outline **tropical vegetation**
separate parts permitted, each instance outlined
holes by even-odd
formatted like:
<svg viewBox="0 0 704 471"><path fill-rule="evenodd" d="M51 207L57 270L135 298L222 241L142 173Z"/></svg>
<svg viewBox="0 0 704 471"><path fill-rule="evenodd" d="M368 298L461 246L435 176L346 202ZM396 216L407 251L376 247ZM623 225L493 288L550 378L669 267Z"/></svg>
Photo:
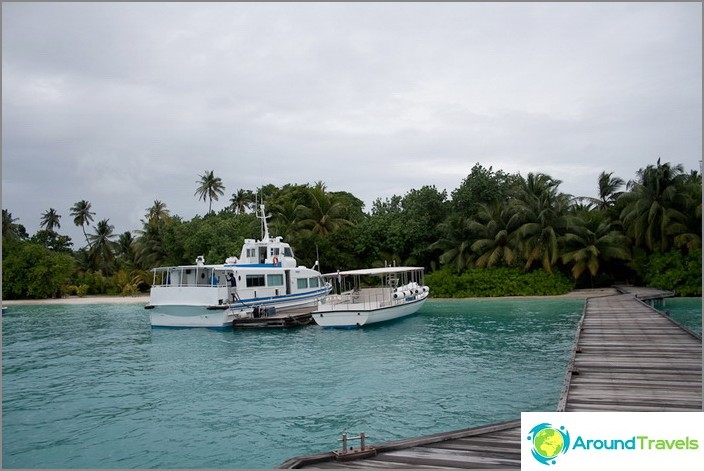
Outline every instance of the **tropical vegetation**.
<svg viewBox="0 0 704 471"><path fill-rule="evenodd" d="M149 291L150 269L157 266L192 263L200 254L213 263L238 254L245 238L261 237L261 223L254 214L262 200L270 217L270 233L283 236L294 248L300 264L313 265L317 260L323 272L396 263L425 267L432 295L446 297L557 294L576 288L609 286L618 283L642 284L675 291L678 295L701 296L701 219L702 179L700 174L660 160L639 170L633 179L627 182L610 172L602 172L595 184L596 199L570 195L560 192L561 181L543 173L511 174L476 164L459 186L449 194L429 185L384 199L376 199L367 213L362 201L349 192L329 190L323 181L306 184L267 185L254 189L239 189L232 193L226 207L216 212L212 204L225 194L224 181L211 170L199 175L194 196L208 204L207 213L185 220L160 200L155 200L135 229L118 235L106 217L93 224L96 215L89 200L78 201L68 210L74 224L82 229L86 244L74 249L74 241L58 232L61 228L61 213L52 207L40 215L40 230L31 236L6 208L2 212L3 298L38 298L94 294L132 294Z"/></svg>

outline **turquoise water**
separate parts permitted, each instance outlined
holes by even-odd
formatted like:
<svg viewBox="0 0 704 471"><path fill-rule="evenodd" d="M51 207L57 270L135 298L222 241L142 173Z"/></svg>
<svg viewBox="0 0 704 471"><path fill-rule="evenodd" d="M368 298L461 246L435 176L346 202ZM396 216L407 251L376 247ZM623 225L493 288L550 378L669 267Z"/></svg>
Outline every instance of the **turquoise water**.
<svg viewBox="0 0 704 471"><path fill-rule="evenodd" d="M673 298L665 299L663 306L657 307L662 311L669 312L671 318L683 326L701 336L702 332L702 298Z"/></svg>
<svg viewBox="0 0 704 471"><path fill-rule="evenodd" d="M357 330L326 330L313 325L291 330L247 331L196 329L150 329L147 312L139 305L12 306L2 319L3 350L2 405L3 467L10 468L271 468L294 456L333 450L341 433L366 432L374 443L520 418L520 411L554 410L559 399L569 353L584 302L580 300L431 300L414 316L388 324Z"/></svg>

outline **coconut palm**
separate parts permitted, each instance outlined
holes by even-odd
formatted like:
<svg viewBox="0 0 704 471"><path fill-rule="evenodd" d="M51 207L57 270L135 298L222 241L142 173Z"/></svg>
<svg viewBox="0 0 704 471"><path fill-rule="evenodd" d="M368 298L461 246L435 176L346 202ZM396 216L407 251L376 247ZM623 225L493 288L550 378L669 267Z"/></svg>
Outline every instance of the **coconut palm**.
<svg viewBox="0 0 704 471"><path fill-rule="evenodd" d="M298 209L301 216L300 225L314 234L320 235L324 237L343 226L353 226L352 222L342 217L345 209L341 202L337 199L335 195L327 192L325 186L322 182L317 182L315 187L311 188L309 192L310 201L308 206L300 205Z"/></svg>
<svg viewBox="0 0 704 471"><path fill-rule="evenodd" d="M272 228L276 234L291 242L295 242L300 228L300 222L298 217L300 206L297 199L289 199L280 204L277 204L272 207Z"/></svg>
<svg viewBox="0 0 704 471"><path fill-rule="evenodd" d="M166 252L164 248L163 236L164 228L171 219L170 211L166 208L166 204L156 199L153 205L146 210L145 219L141 220L144 229L134 231L138 236L134 244L135 256L135 260L136 264L142 267L152 267L160 264L166 259Z"/></svg>
<svg viewBox="0 0 704 471"><path fill-rule="evenodd" d="M631 259L629 240L621 231L615 229L610 219L592 216L573 227L570 233L565 234L563 251L561 257L562 262L566 264L572 264L571 272L574 279L579 279L585 272L589 273L593 284L593 279L599 271L603 262L613 260L621 260L626 261Z"/></svg>
<svg viewBox="0 0 704 471"><path fill-rule="evenodd" d="M472 220L464 216L457 214L452 214L444 222L439 224L438 228L443 237L429 246L430 250L442 250L440 257L440 264L447 266L451 266L456 273L460 273L470 266L474 258L474 254L472 250L472 242L474 235L471 229L472 225Z"/></svg>
<svg viewBox="0 0 704 471"><path fill-rule="evenodd" d="M702 175L693 170L689 175L685 176L682 183L683 187L685 208L682 211L686 218L685 225L687 229L675 236L673 242L676 247L691 250L701 248L702 226Z"/></svg>
<svg viewBox="0 0 704 471"><path fill-rule="evenodd" d="M90 262L95 269L103 270L107 275L112 271L117 245L112 239L116 237L114 233L114 226L110 225L108 218L98 222L95 228L95 234L90 234L89 237L91 247L88 252Z"/></svg>
<svg viewBox="0 0 704 471"><path fill-rule="evenodd" d="M208 213L212 212L212 201L215 200L217 201L219 196L224 194L225 188L220 178L214 176L214 171L207 171L202 175L199 176L201 179L195 182L199 184L199 186L194 194L204 201L209 200L209 206Z"/></svg>
<svg viewBox="0 0 704 471"><path fill-rule="evenodd" d="M512 227L517 227L516 234L519 241L518 245L526 262L524 269L528 270L534 263L539 262L545 271L551 273L553 267L559 259L559 249L560 239L569 227L569 209L571 197L565 194L558 193L557 189L561 181L544 174L537 174L529 173L528 177L522 180L511 210L513 214L508 224Z"/></svg>
<svg viewBox="0 0 704 471"><path fill-rule="evenodd" d="M71 209L70 215L74 218L73 221L75 225L81 227L85 238L88 245L90 246L85 228L86 225L93 221L93 217L95 213L90 211L91 209L91 203L85 200L80 201L75 203Z"/></svg>
<svg viewBox="0 0 704 471"><path fill-rule="evenodd" d="M515 234L509 226L510 216L509 208L503 205L499 201L495 201L490 204L479 204L477 216L479 220L470 222L470 228L478 234L478 238L472 243L471 249L476 256L475 265L480 268L491 267L501 262L508 266L513 265L518 258L515 241Z"/></svg>
<svg viewBox="0 0 704 471"><path fill-rule="evenodd" d="M236 214L241 214L245 212L255 201L255 197L254 193L250 190L239 189L236 193L233 193L231 199L230 198L231 207Z"/></svg>
<svg viewBox="0 0 704 471"><path fill-rule="evenodd" d="M54 228L59 229L60 227L60 220L61 216L57 213L55 209L51 208L49 210L44 212L41 217L41 222L40 226L50 232L54 232Z"/></svg>
<svg viewBox="0 0 704 471"><path fill-rule="evenodd" d="M170 219L170 211L166 208L166 204L158 200L155 200L152 207L148 208L145 216L147 221L142 220L143 224L155 227L159 226Z"/></svg>
<svg viewBox="0 0 704 471"><path fill-rule="evenodd" d="M622 193L619 189L625 185L624 180L618 177L613 177L613 172L607 173L604 170L599 176L598 182L599 196L598 198L585 197L579 199L583 201L586 201L595 207L600 210L607 210L613 206Z"/></svg>
<svg viewBox="0 0 704 471"><path fill-rule="evenodd" d="M126 231L119 235L116 248L116 251L124 265L131 268L135 266L136 256L135 252L136 240L130 231Z"/></svg>
<svg viewBox="0 0 704 471"><path fill-rule="evenodd" d="M621 196L624 206L620 216L626 233L634 242L635 246L644 246L653 251L666 251L673 245L675 237L687 232L687 218L683 211L687 205L686 176L681 164L672 167L670 163L661 164L659 158L655 167L651 165L637 171L637 179L629 182L628 186L629 190Z"/></svg>
<svg viewBox="0 0 704 471"><path fill-rule="evenodd" d="M16 240L21 238L20 234L21 230L19 225L14 223L20 219L17 218L13 218L11 213L9 213L6 209L2 209L2 238L8 240Z"/></svg>

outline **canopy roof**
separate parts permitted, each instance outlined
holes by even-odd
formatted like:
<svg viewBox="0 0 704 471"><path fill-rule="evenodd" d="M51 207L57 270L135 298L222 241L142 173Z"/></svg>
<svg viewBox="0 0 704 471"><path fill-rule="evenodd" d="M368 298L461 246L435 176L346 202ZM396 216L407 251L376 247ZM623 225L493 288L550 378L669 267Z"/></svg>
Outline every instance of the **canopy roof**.
<svg viewBox="0 0 704 471"><path fill-rule="evenodd" d="M323 277L346 276L364 276L385 275L395 273L404 273L424 270L423 267L399 266L395 267L390 267L374 268L353 270L332 272L324 274Z"/></svg>

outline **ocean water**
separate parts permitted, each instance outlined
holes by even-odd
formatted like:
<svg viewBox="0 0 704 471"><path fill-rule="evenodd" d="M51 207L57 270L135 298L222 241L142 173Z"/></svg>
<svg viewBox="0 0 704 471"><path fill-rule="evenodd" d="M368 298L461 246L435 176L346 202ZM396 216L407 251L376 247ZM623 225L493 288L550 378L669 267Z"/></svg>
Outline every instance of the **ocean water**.
<svg viewBox="0 0 704 471"><path fill-rule="evenodd" d="M335 450L340 434L366 432L372 443L405 438L520 418L520 412L556 409L577 324L585 303L581 300L492 300L430 300L416 316L359 330L326 330L314 325L288 330L152 329L142 305L14 306L2 318L2 456L4 468L271 468L294 456Z"/></svg>
<svg viewBox="0 0 704 471"><path fill-rule="evenodd" d="M664 304L657 309L668 313L672 319L684 327L697 334L701 337L702 333L702 297L691 297L687 298L669 298L664 300Z"/></svg>

